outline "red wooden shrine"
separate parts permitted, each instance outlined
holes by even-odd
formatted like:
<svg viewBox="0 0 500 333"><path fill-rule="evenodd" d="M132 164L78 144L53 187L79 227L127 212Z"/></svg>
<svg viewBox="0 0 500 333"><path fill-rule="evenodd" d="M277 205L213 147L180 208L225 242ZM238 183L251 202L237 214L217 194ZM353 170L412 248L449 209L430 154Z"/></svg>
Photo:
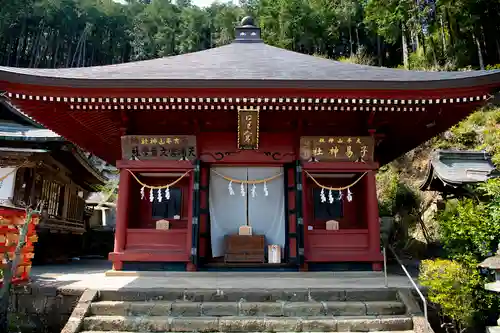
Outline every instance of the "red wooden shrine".
<svg viewBox="0 0 500 333"><path fill-rule="evenodd" d="M147 61L99 67L60 69L24 69L0 67L0 87L13 104L42 124L109 162L116 163L120 176L114 251L109 256L115 270L123 269L127 263L181 263L188 270L196 270L212 263L224 265L214 253L214 213L210 205L214 198L212 178L216 168L279 168L283 192L282 263L305 270L316 264L363 262L372 264L373 269L380 270L382 260L375 176L378 168L452 126L487 101L500 88L500 71L442 72L419 72L346 64L284 50L267 45L260 40L260 29L254 26L252 18L245 18L236 31L236 39L232 44L195 53ZM233 183L235 195L239 195L240 180L245 183L247 201L255 183L262 196L262 179L234 179L227 175L226 187ZM339 227L327 231L326 220L335 220ZM158 228L157 220L168 220L169 228ZM166 199L166 185L179 181L168 187L170 198ZM252 225L247 206L246 220ZM245 220L235 215L235 221Z"/></svg>

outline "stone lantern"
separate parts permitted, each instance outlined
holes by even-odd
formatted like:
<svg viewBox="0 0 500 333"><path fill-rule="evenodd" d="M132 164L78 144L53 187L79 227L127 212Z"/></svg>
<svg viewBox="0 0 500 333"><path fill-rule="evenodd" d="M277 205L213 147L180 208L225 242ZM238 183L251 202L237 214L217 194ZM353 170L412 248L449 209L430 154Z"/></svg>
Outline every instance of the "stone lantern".
<svg viewBox="0 0 500 333"><path fill-rule="evenodd" d="M484 260L479 266L483 268L486 268L494 272L495 276L495 281L491 283L485 284L485 289L491 291L495 292L500 293L500 243L498 249L495 255ZM493 327L488 327L487 330L488 333L500 333L500 317L497 321L497 326Z"/></svg>

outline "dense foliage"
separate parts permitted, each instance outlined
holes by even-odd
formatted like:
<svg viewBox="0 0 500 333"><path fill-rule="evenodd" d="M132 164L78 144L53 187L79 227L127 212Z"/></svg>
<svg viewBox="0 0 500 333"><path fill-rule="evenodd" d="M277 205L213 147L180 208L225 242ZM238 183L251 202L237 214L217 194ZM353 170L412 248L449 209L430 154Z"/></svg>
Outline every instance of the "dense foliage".
<svg viewBox="0 0 500 333"><path fill-rule="evenodd" d="M479 274L478 264L494 252L500 237L500 221L498 213L500 208L498 197L492 197L480 202L469 199L451 200L446 203L446 209L439 214L437 218L439 224L440 238L449 260L428 260L423 262L419 278L421 284L429 288L429 299L439 306L441 313L445 319L451 320L452 327L458 332L475 327L479 329L487 325L490 317L498 308L498 300L496 296L484 289L484 284L488 278ZM477 189L478 196L483 195L487 197L500 189L500 181L492 180Z"/></svg>
<svg viewBox="0 0 500 333"><path fill-rule="evenodd" d="M484 150L492 155L493 162L497 165L500 165L500 108L492 107L486 107L474 113L444 134L433 139L433 146L436 148L451 149L461 149Z"/></svg>
<svg viewBox="0 0 500 333"><path fill-rule="evenodd" d="M452 324L457 332L461 332L468 327L473 327L476 313L478 311L475 297L474 296L477 289L481 287L481 278L477 271L456 261L440 259L435 260L426 260L422 262L419 280L421 285L428 288L428 297L431 302L440 305L443 314L452 320Z"/></svg>
<svg viewBox="0 0 500 333"><path fill-rule="evenodd" d="M397 67L402 64L414 68L446 68L483 67L500 62L499 28L500 5L499 1L481 0L472 1L428 0L421 1L399 0L240 0L239 4L217 3L205 8L194 7L189 0L115 0L2 0L0 7L0 65L28 67L72 67L111 64L173 55L201 50L229 43L233 38L234 25L246 14L252 14L263 29L263 38L270 44L309 54L315 54L337 59L347 58L357 62Z"/></svg>
<svg viewBox="0 0 500 333"><path fill-rule="evenodd" d="M444 247L447 259L427 260L422 263L419 279L421 284L429 288L429 299L439 306L441 313L446 320L451 320L451 326L457 332L473 328L481 330L484 326L492 323L487 322L498 309L498 298L490 292L484 290L484 284L491 276L479 274L478 266L481 261L494 253L500 239L500 179L493 179L485 183L470 189L474 199L467 198L453 199L446 201L446 207L436 217L439 227L440 240ZM474 115L452 130L459 133L465 133L464 129L481 119L489 119L494 113L486 114Z"/></svg>

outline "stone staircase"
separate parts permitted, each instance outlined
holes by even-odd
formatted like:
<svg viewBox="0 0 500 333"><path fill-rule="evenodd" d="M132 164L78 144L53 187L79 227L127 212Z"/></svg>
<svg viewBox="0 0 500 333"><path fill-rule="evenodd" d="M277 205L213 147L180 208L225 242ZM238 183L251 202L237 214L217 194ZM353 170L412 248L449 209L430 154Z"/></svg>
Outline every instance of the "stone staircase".
<svg viewBox="0 0 500 333"><path fill-rule="evenodd" d="M96 299L92 301L79 330L86 333L119 332L349 332L385 331L398 332L414 331L414 326L412 317L405 300L409 298L401 291L390 289L358 290L263 290L175 290L164 289L155 291L99 291Z"/></svg>

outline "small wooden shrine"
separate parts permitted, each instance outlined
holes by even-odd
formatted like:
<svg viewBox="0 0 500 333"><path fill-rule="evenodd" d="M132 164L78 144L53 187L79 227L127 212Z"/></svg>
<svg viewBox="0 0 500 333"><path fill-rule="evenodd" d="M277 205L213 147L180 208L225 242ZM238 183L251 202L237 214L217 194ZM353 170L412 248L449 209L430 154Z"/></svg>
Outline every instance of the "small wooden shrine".
<svg viewBox="0 0 500 333"><path fill-rule="evenodd" d="M119 168L120 177L114 250L109 256L115 269L148 268L200 270L205 268L250 267L261 269L285 266L292 269L331 269L333 263L369 263L376 271L382 268L379 222L375 175L378 168L450 127L487 101L500 87L500 71L440 72L418 72L347 64L293 52L267 45L260 39L260 30L248 16L236 30L236 38L232 44L199 52L152 60L98 67L57 69L28 69L0 67L0 86L10 101L39 122Z"/></svg>
<svg viewBox="0 0 500 333"><path fill-rule="evenodd" d="M491 159L491 157L486 151L468 151L446 150L436 150L431 153L427 170L426 176L419 189L426 191L437 191L442 193L444 197L460 197L464 196L475 197L474 193L468 188L468 185L484 182L492 178L500 177L500 173L496 168Z"/></svg>
<svg viewBox="0 0 500 333"><path fill-rule="evenodd" d="M71 256L81 255L83 234L86 230L84 221L85 199L89 192L93 190L95 185L104 184L106 179L92 164L80 149L57 134L43 127L19 111L7 101L0 99L0 211L24 212L25 206L34 205L41 201L45 203L37 229L39 240L35 246L35 261L40 262L49 260L66 259Z"/></svg>

